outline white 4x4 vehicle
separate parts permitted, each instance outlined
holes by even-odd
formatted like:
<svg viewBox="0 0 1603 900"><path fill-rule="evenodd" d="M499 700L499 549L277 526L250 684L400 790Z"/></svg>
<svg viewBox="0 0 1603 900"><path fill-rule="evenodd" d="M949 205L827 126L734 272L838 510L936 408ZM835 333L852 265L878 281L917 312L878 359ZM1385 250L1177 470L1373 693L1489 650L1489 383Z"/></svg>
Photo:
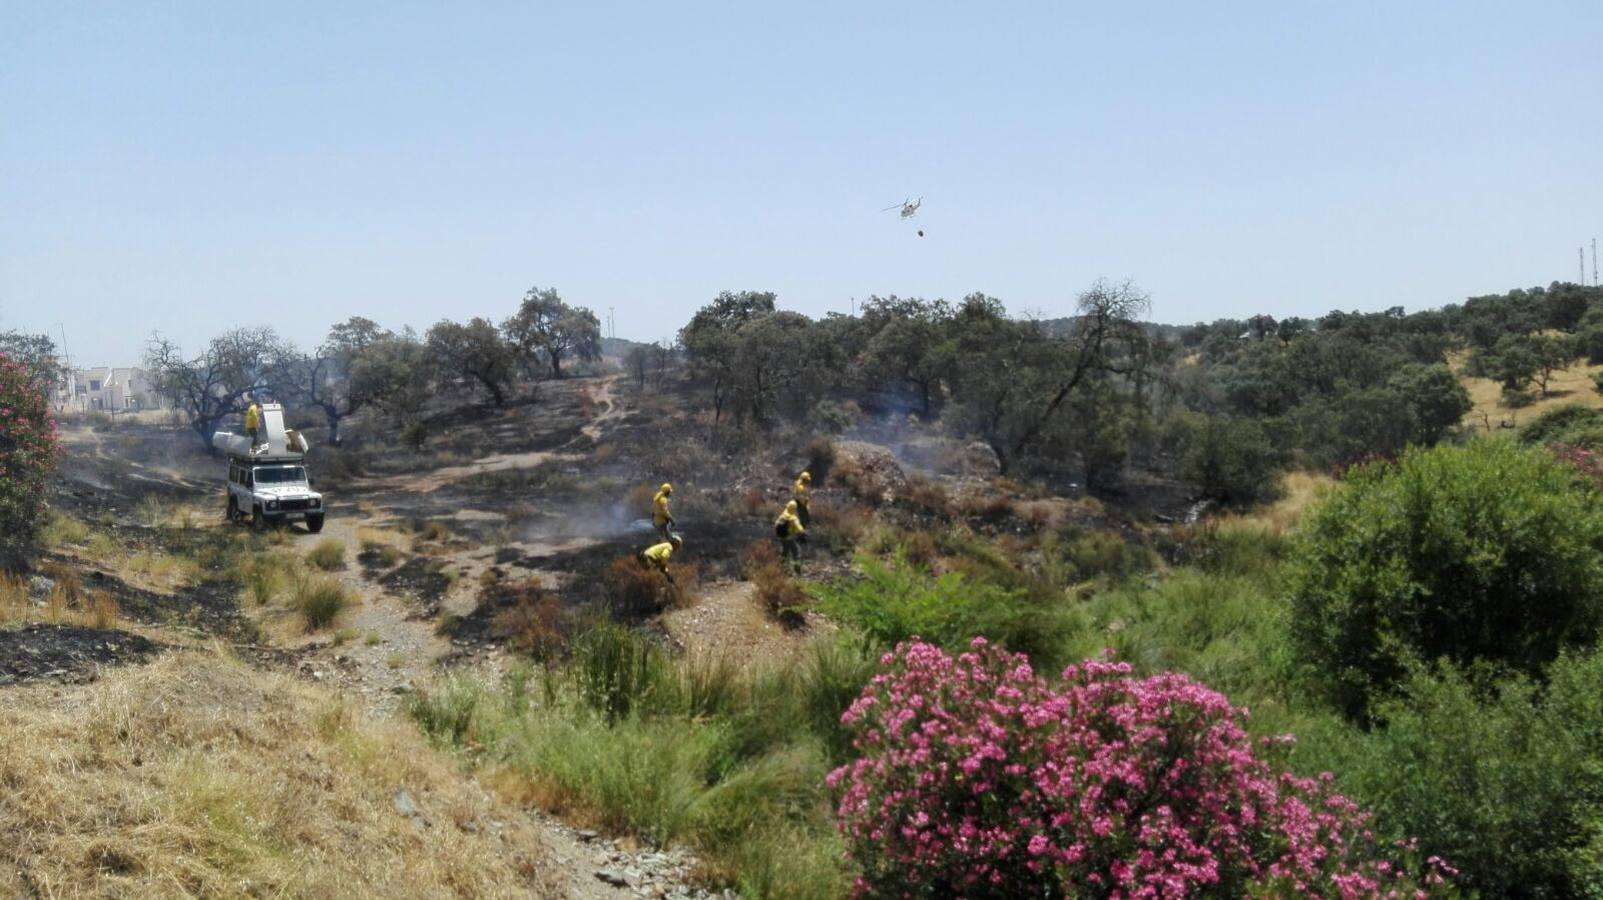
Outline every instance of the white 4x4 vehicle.
<svg viewBox="0 0 1603 900"><path fill-rule="evenodd" d="M250 520L258 530L269 524L279 525L291 521L303 521L310 533L320 532L324 523L325 509L322 495L313 490L303 460L309 446L303 435L284 427L282 406L275 403L261 404L257 433L253 434L218 432L212 436L213 447L227 454L229 461L226 514L230 521Z"/></svg>
<svg viewBox="0 0 1603 900"><path fill-rule="evenodd" d="M325 519L321 493L312 490L304 467L298 463L230 460L227 513L230 520L249 519L258 530L268 524L276 525L291 521L303 521L311 533L320 533Z"/></svg>

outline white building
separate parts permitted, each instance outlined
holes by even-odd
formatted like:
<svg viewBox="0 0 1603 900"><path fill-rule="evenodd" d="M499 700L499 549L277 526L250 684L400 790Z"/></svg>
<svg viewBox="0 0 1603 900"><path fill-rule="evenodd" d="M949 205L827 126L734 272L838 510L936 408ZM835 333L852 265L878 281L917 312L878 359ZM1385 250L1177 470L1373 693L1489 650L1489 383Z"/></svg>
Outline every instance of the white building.
<svg viewBox="0 0 1603 900"><path fill-rule="evenodd" d="M151 380L145 370L135 367L94 367L96 368L70 370L57 406L65 411L84 412L115 412L164 409L170 405L155 391Z"/></svg>

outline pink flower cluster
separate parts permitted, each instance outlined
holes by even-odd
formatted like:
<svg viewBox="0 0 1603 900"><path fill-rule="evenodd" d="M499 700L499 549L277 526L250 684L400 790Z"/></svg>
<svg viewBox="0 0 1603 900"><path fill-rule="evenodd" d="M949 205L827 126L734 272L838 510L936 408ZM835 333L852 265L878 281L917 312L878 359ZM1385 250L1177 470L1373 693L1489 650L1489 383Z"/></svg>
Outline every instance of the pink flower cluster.
<svg viewBox="0 0 1603 900"><path fill-rule="evenodd" d="M1603 457L1597 453L1580 447L1561 443L1554 443L1548 446L1550 451L1558 460L1569 464L1581 475L1596 484L1603 484Z"/></svg>
<svg viewBox="0 0 1603 900"><path fill-rule="evenodd" d="M877 676L843 716L861 757L828 776L839 795L838 823L860 872L859 896L988 896L1166 898L1196 895L1427 896L1452 870L1434 862L1417 878L1396 860L1386 859L1366 825L1368 817L1350 801L1328 790L1329 776L1313 781L1278 772L1259 757L1226 698L1181 674L1134 679L1127 664L1091 660L1067 669L1057 690L1035 675L1026 659L975 640L971 650L955 658L922 641L903 644L882 659L887 671Z"/></svg>

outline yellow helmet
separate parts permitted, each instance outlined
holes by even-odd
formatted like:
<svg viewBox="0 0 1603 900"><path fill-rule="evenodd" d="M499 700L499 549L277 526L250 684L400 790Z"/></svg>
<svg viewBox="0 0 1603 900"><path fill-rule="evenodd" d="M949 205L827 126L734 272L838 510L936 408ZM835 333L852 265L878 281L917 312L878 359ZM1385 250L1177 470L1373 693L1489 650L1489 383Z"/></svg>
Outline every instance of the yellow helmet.
<svg viewBox="0 0 1603 900"><path fill-rule="evenodd" d="M669 536L669 541L676 551L682 547L683 541L682 537L676 533Z"/></svg>
<svg viewBox="0 0 1603 900"><path fill-rule="evenodd" d="M660 488L660 493L666 494L670 494L674 491L671 483L664 482Z"/></svg>
<svg viewBox="0 0 1603 900"><path fill-rule="evenodd" d="M812 478L810 471L804 471L799 475L799 480L806 482L810 482Z"/></svg>
<svg viewBox="0 0 1603 900"><path fill-rule="evenodd" d="M785 511L793 514L797 512L798 508L798 503L794 500L790 500L787 504Z"/></svg>

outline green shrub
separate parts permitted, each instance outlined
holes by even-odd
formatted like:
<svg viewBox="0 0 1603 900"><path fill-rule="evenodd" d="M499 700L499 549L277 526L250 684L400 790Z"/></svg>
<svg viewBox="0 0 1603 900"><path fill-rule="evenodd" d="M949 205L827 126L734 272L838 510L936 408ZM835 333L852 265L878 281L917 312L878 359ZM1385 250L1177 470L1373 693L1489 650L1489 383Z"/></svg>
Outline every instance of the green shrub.
<svg viewBox="0 0 1603 900"><path fill-rule="evenodd" d="M845 691L854 699L867 677L846 674L859 668L844 645L817 663L748 671L706 659L670 659L647 639L611 625L580 637L570 670L514 668L495 689L462 675L416 694L408 713L438 745L474 748L470 760L523 776L544 805L569 809L612 830L636 834L654 843L679 842L696 850L713 885L735 887L745 897L830 898L844 896L849 885L823 779L833 763L809 732L814 703L831 731L840 732L839 719L849 699L823 700L845 681L857 681ZM629 697L629 713L608 716L606 698ZM811 689L821 676L829 682L823 691Z"/></svg>
<svg viewBox="0 0 1603 900"><path fill-rule="evenodd" d="M442 686L426 691L413 694L406 709L425 734L442 746L460 745L468 735L476 712L486 693L482 686L467 678L458 676L446 680Z"/></svg>
<svg viewBox="0 0 1603 900"><path fill-rule="evenodd" d="M1603 668L1603 655L1563 656L1551 667L1545 691L1521 676L1490 686L1448 665L1438 672L1416 671L1402 683L1400 696L1377 704L1376 714L1387 726L1354 736L1344 758L1329 760L1342 775L1342 787L1377 813L1377 824L1396 838L1416 836L1424 852L1443 856L1462 872L1461 885L1489 897L1603 897Z"/></svg>
<svg viewBox="0 0 1603 900"><path fill-rule="evenodd" d="M1553 409L1544 413L1521 428L1518 433L1519 440L1523 445L1544 446L1557 443L1593 450L1603 449L1603 410L1577 404L1572 404Z"/></svg>
<svg viewBox="0 0 1603 900"><path fill-rule="evenodd" d="M1211 416L1200 416L1181 420L1179 441L1183 447L1180 463L1182 477L1196 484L1209 497L1230 504L1247 504L1272 500L1279 495L1279 477L1286 467L1285 455L1276 445L1258 422L1252 419Z"/></svg>
<svg viewBox="0 0 1603 900"><path fill-rule="evenodd" d="M898 559L890 564L866 557L858 560L864 576L860 579L809 587L825 614L860 628L869 638L886 647L916 636L951 649L966 646L974 636L983 636L1010 649L1041 659L1048 655L1063 633L1066 619L1060 606L1030 603L1024 592L953 572L935 578Z"/></svg>
<svg viewBox="0 0 1603 900"><path fill-rule="evenodd" d="M1285 554L1287 542L1284 537L1269 530L1221 523L1214 521L1207 521L1190 529L1183 535L1185 560L1208 572L1223 574L1251 575L1272 572Z"/></svg>
<svg viewBox="0 0 1603 900"><path fill-rule="evenodd" d="M308 563L323 571L333 571L343 568L345 564L345 546L339 541L332 538L322 539L306 556Z"/></svg>
<svg viewBox="0 0 1603 900"><path fill-rule="evenodd" d="M347 591L338 581L326 578L307 578L301 580L295 590L295 608L299 611L307 631L321 630L331 624L350 601Z"/></svg>
<svg viewBox="0 0 1603 900"><path fill-rule="evenodd" d="M1127 540L1124 535L1110 531L1095 531L1079 536L1069 544L1068 553L1082 579L1104 576L1118 578L1141 574L1153 570L1156 561L1152 552L1144 544Z"/></svg>
<svg viewBox="0 0 1603 900"><path fill-rule="evenodd" d="M1287 686L1293 663L1283 597L1272 573L1222 574L1182 568L1152 585L1135 581L1097 594L1072 608L1072 624L1056 655L1074 660L1100 657L1106 650L1133 666L1139 676L1181 671L1228 695L1233 702L1249 706L1253 714L1248 723L1256 734L1304 733L1308 721L1321 721L1319 707L1289 694Z"/></svg>
<svg viewBox="0 0 1603 900"><path fill-rule="evenodd" d="M821 741L832 764L843 764L852 756L851 736L841 725L841 716L878 671L878 653L865 641L856 635L842 634L830 640L821 640L813 642L809 654L794 672L798 685L792 693L799 701L801 717L808 730Z"/></svg>
<svg viewBox="0 0 1603 900"><path fill-rule="evenodd" d="M1541 451L1492 440L1467 445L1409 452L1398 464L1363 466L1310 511L1295 542L1289 580L1294 638L1337 702L1350 714L1363 714L1369 692L1397 683L1409 659L1492 660L1533 673L1565 647L1595 636L1603 610L1603 519L1595 494L1579 484L1573 472Z"/></svg>
<svg viewBox="0 0 1603 900"><path fill-rule="evenodd" d="M0 489L0 568L6 568L31 554L40 531L48 520L49 507L39 499L49 495L49 479L59 453L59 443L43 386L47 379L37 378L25 363L0 354L0 407L11 411L0 419Z"/></svg>
<svg viewBox="0 0 1603 900"><path fill-rule="evenodd" d="M581 700L611 723L628 716L642 706L660 699L667 679L667 661L661 649L620 626L602 624L584 633L575 641L569 672Z"/></svg>

